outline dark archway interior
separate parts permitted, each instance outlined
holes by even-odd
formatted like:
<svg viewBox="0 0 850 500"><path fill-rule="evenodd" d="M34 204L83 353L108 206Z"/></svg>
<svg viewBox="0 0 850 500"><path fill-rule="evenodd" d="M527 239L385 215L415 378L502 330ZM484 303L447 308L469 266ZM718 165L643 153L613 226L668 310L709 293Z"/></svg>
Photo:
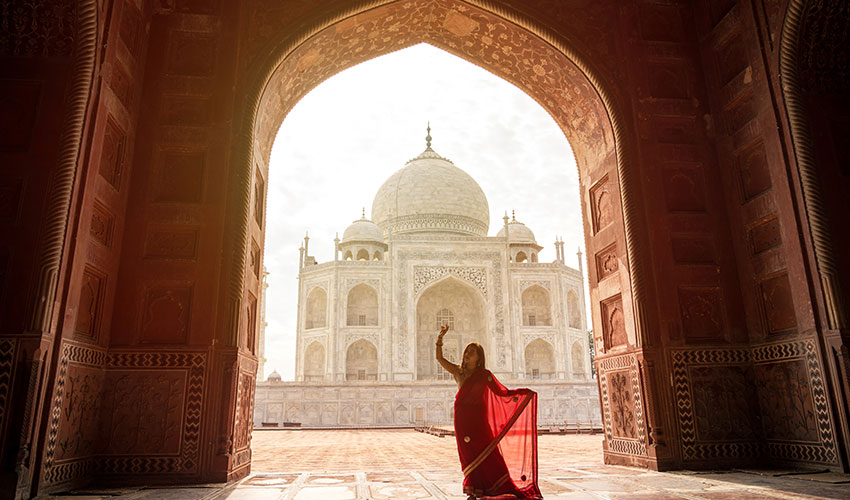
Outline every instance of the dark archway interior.
<svg viewBox="0 0 850 500"><path fill-rule="evenodd" d="M0 83L5 97L0 126L0 257L0 482L4 496L29 497L102 480L128 483L226 481L249 474L258 300L261 280L267 159L273 136L291 105L318 83L352 64L419 42L431 43L503 77L532 96L553 116L574 148L580 171L600 393L603 404L606 462L662 469L727 468L768 463L848 470L848 381L847 270L837 257L848 244L839 226L847 211L847 160L838 142L847 129L846 8L842 2L701 0L687 3L436 0L303 2L278 6L262 2L67 1L54 3L49 16L34 3L17 3L0 29ZM807 124L811 142L799 141L800 122ZM782 78L799 76L796 93Z"/></svg>

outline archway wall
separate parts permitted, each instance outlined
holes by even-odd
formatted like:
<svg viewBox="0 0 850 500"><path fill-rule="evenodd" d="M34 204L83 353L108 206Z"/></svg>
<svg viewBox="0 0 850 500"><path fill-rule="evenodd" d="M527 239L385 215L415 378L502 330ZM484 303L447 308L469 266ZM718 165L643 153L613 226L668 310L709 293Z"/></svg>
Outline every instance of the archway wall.
<svg viewBox="0 0 850 500"><path fill-rule="evenodd" d="M783 4L739 1L676 4L604 2L371 2L336 0L275 7L263 2L175 3L126 15L132 2L102 1L96 25L107 47L95 64L96 91L81 98L90 117L70 191L78 204L50 194L50 136L6 163L4 182L14 188L22 177L21 162L45 167L29 169L18 217L4 218L21 237L8 248L2 290L28 290L30 303L38 303L43 280L33 270L46 197L67 208L68 231L77 235L73 248L59 241L61 269L56 308L43 335L25 329L27 307L3 309L3 349L19 362L3 364L0 391L13 392L12 404L0 417L4 446L27 446L31 468L41 480L40 492L92 478L88 457L99 456L122 477L168 480L225 479L247 474L250 456L250 411L256 359L251 350L265 219L262 213L268 154L277 126L297 99L320 81L357 62L424 40L505 77L539 101L564 129L575 150L580 171L597 360L606 429L606 461L660 467L707 467L768 458L834 467L835 441L848 439L837 426L834 357L823 357L824 302L817 270L787 122L773 110L784 109L778 75ZM87 375L98 384L113 377L140 388L152 387L149 372L175 372L174 399L194 408L177 417L164 405L150 405L152 417L175 420L185 454L175 460L145 447L153 441L141 430L123 427L120 454L134 456L140 468L122 469L118 451L92 454L83 447L59 460L38 428L62 437L90 433L70 421L51 422L49 400L75 375ZM47 81L38 109L58 99L64 70L33 53L29 62L3 65L3 79ZM814 434L799 435L804 427L795 425L783 435L781 403L793 400L827 410L812 412ZM115 157L105 145L124 139L123 173L118 195L100 178ZM81 299L101 317L97 340L74 336ZM114 222L111 246L103 244L95 216ZM737 387L752 396L746 404L714 387ZM57 116L42 115L33 127L57 128ZM18 420L29 422L22 438L7 439ZM120 405L101 404L104 419L116 419ZM582 67L563 59L563 47L581 55ZM328 50L311 53L308 41L324 38ZM519 40L509 64L502 56L509 40ZM279 70L265 94L253 86ZM793 388L772 386L784 377L800 381ZM698 408L713 408L729 419L710 418ZM103 296L91 292L105 275ZM41 63L50 77L36 74ZM67 346L67 364L58 363Z"/></svg>
<svg viewBox="0 0 850 500"><path fill-rule="evenodd" d="M819 2L779 2L757 5L745 1L702 2L694 9L695 30L702 47L702 61L722 182L725 187L725 202L738 271L746 325L743 333L751 345L746 349L718 347L677 355L673 380L681 380L676 402L699 407L702 388L674 374L706 370L707 360L729 369L719 380L728 387L747 387L745 380L750 379L760 421L740 419L750 424L730 434L726 429L715 435L724 439L732 437L742 442L741 449L718 454L716 448L700 442L700 434L709 436L695 411L696 434L685 441L687 458L698 459L713 453L719 458L740 454L748 440L763 439L765 459L846 469L847 445L846 404L840 393L841 363L835 351L842 351L838 325L830 325L829 290L824 290L815 255L823 237L833 231L821 224L816 232L816 208L806 196L808 181L796 156L783 93L788 83L781 79L795 75L782 52L794 31L801 29L800 6ZM743 418L743 411L728 414ZM719 432L724 427L711 424ZM833 21L847 18L835 15Z"/></svg>
<svg viewBox="0 0 850 500"><path fill-rule="evenodd" d="M692 13L686 8L642 5L621 13L608 4L577 12L564 5L523 17L511 8L529 11L528 4L506 7L486 2L422 2L363 4L358 15L340 9L344 21L291 43L291 50L279 52L279 65L269 74L270 84L251 96L258 112L250 137L254 157L267 158L276 126L296 99L331 74L366 59L419 42L433 44L507 79L536 99L561 126L574 149L579 166L594 311L605 416L610 428L606 457L610 462L670 467L680 462L679 416L672 413L673 393L665 384L655 391L654 380L666 380L670 364L667 346L713 344L717 341L746 344L736 270L728 235L721 183L715 165L711 134L700 123L707 110L698 50L687 34ZM640 65L648 57L666 73L691 75L670 81ZM628 44L599 34L629 26ZM663 221L648 237L646 218ZM673 41L665 31L668 23L678 26ZM396 325L399 340L411 333L402 325ZM664 283L654 282L651 270L666 277ZM612 383L628 391L613 396ZM718 256L700 256L707 247ZM676 54L672 64L663 50ZM274 26L274 17L262 19ZM707 315L710 326L701 326Z"/></svg>

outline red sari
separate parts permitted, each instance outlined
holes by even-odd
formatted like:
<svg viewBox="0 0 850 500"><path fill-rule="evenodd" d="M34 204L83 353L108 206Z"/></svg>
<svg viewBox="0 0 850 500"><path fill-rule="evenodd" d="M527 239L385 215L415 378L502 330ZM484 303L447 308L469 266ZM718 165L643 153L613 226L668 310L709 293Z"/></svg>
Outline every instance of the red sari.
<svg viewBox="0 0 850 500"><path fill-rule="evenodd" d="M542 499L537 483L537 394L529 389L509 390L499 383L490 371L482 369L469 376L458 390L454 407L454 426L460 460L464 475L463 487L464 493L478 497L506 495L513 495L521 499Z"/></svg>

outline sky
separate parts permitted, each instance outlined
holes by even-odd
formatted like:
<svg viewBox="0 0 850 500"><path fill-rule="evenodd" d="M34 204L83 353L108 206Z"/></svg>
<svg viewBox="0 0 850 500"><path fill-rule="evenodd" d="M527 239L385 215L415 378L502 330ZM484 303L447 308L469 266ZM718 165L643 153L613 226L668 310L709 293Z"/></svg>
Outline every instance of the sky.
<svg viewBox="0 0 850 500"><path fill-rule="evenodd" d="M271 151L267 203L267 219L264 264L268 272L264 380L274 369L286 380L294 380L299 247L309 232L309 251L320 263L333 260L334 237L360 216L363 208L370 219L373 198L386 179L425 149L426 124L430 121L433 149L473 177L487 196L491 214L489 236L495 236L504 223L501 217L515 209L516 217L534 232L538 244L544 247L539 256L539 262L555 261L554 241L557 235L565 241L565 264L578 268L577 250L584 248L577 168L571 147L552 117L529 96L505 80L455 56L427 44L421 44L359 64L324 81L300 100L283 121Z"/></svg>

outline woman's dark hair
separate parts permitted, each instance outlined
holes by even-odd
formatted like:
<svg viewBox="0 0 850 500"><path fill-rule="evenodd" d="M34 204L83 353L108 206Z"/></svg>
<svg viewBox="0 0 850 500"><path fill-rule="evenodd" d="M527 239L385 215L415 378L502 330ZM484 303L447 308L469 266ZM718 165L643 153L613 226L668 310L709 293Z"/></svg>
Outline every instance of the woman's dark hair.
<svg viewBox="0 0 850 500"><path fill-rule="evenodd" d="M484 348L479 343L475 342L470 342L464 350L471 348L470 347L474 348L477 352L478 356L477 364L476 365L476 369L486 369L486 361Z"/></svg>

